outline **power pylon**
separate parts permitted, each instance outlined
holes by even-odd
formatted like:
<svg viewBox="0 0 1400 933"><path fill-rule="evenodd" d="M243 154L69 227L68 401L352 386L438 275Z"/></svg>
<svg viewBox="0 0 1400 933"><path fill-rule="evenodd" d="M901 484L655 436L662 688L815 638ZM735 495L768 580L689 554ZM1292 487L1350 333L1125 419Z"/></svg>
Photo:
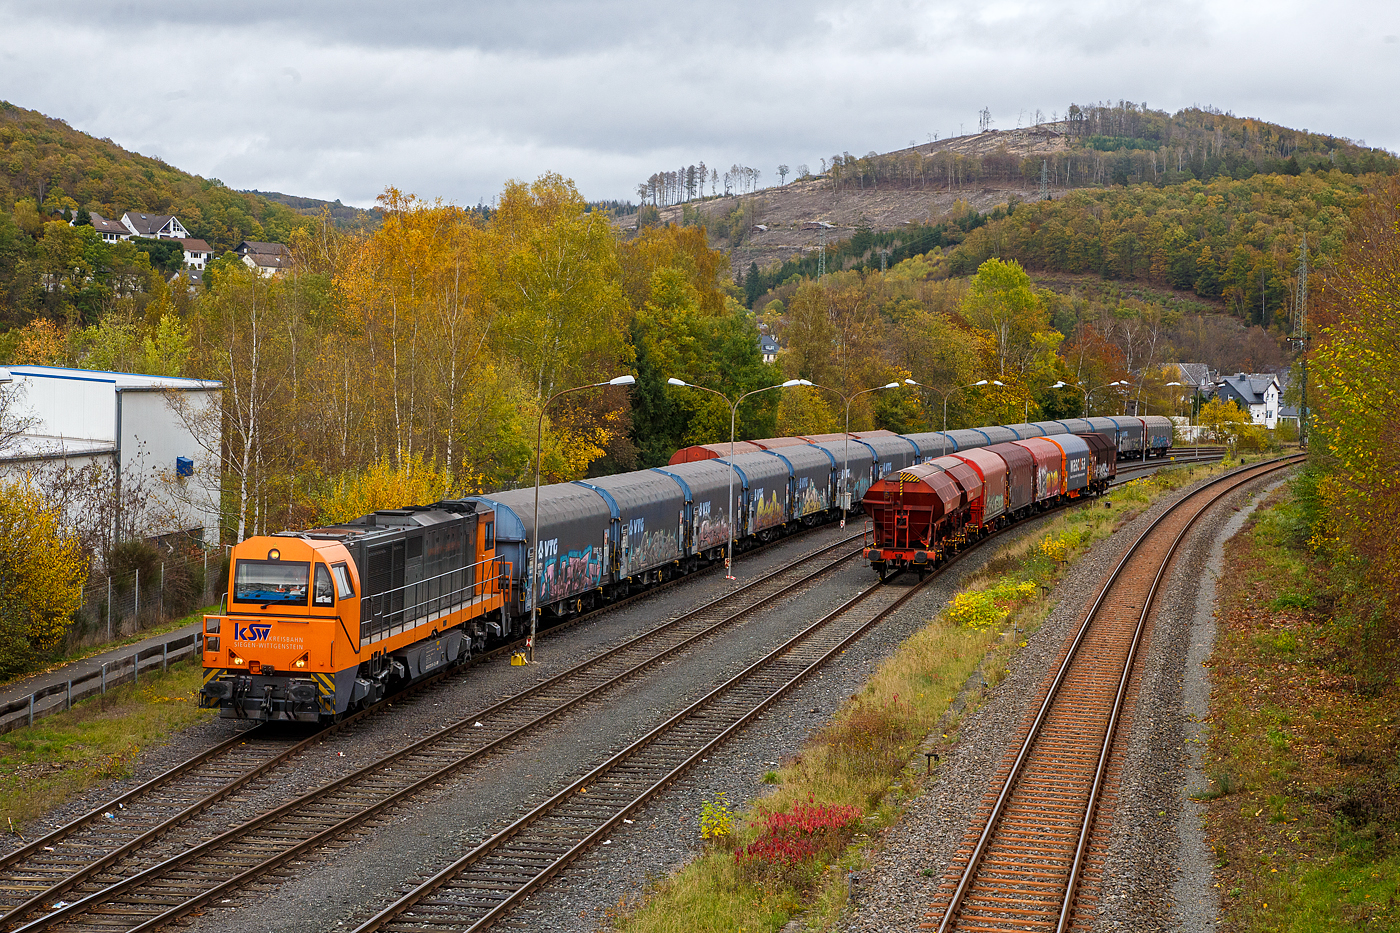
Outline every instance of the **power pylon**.
<svg viewBox="0 0 1400 933"><path fill-rule="evenodd" d="M819 228L819 264L818 275L819 281L824 277L826 270L825 256L826 236L825 227Z"/></svg>
<svg viewBox="0 0 1400 933"><path fill-rule="evenodd" d="M1040 200L1044 201L1049 200L1048 179L1048 160L1043 160L1040 175Z"/></svg>
<svg viewBox="0 0 1400 933"><path fill-rule="evenodd" d="M1307 330L1307 299L1308 253L1305 233L1300 250L1297 277L1297 293L1294 318L1294 331L1291 342L1301 354L1301 397L1299 411L1299 442L1301 447L1306 447L1308 438L1307 370L1308 335Z"/></svg>

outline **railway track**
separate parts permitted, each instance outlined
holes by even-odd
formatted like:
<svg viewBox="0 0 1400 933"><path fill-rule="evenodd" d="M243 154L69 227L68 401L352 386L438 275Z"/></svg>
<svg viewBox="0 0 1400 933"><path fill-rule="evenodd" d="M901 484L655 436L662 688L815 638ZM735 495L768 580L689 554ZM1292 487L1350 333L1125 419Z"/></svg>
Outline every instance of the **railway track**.
<svg viewBox="0 0 1400 933"><path fill-rule="evenodd" d="M0 860L0 929L10 929L28 919L27 930L66 925L84 903L97 910L104 898L140 888L135 879L155 880L156 874L178 871L208 847L224 847L236 836L291 819L301 828L290 837L276 827L282 857L249 861L240 884L352 827L425 785L427 780L405 784L406 769L396 766L396 779L366 791L379 802L369 809L332 805L316 817L301 818L314 793L292 800L211 840L195 826L164 840L196 816L271 775L281 765L338 730L377 712L378 707L361 713L328 730L291 744L261 728L249 729ZM795 567L860 539L852 535L635 639L369 766L364 772L383 769L467 729L465 723L491 720L492 730L473 729L466 746L440 750L424 758L422 767L434 780L599 693L856 555L855 549L814 572L795 575ZM140 910L115 908L117 914L145 925L101 924L113 928L150 928ZM215 891L183 901L173 909L182 915L213 896ZM1129 472L1171 465L1171 460L1129 465ZM479 657L483 660L513 649L511 644ZM159 924L175 918L171 911L161 911ZM728 610L738 601L746 604L737 614ZM353 785L354 774L333 785ZM625 602L657 592L658 586ZM237 887L225 883L217 894ZM521 729L505 727L523 721Z"/></svg>
<svg viewBox="0 0 1400 933"><path fill-rule="evenodd" d="M501 920L588 849L605 839L628 815L659 794L749 722L903 604L964 556L966 551L953 556L925 580L903 588L886 583L872 585L721 686L712 691L411 890L356 929L354 933L422 933L446 930L478 932ZM983 541L1016 531L1019 525L987 536Z"/></svg>
<svg viewBox="0 0 1400 933"><path fill-rule="evenodd" d="M145 930L159 927L319 846L451 775L484 755L517 742L575 706L598 697L627 680L856 557L858 534L806 553L792 563L487 708L337 780L262 813L212 838L195 827L184 833L177 831L195 812L170 819L158 847L147 833L109 850L89 865L71 871L63 880L34 891L2 920L6 929L89 929ZM270 768L253 769L265 777Z"/></svg>
<svg viewBox="0 0 1400 933"><path fill-rule="evenodd" d="M1104 871L1093 843L1096 812L1111 807L1110 773L1115 737L1129 716L1136 683L1134 672L1155 597L1171 561L1188 532L1211 505L1243 485L1295 464L1300 456L1235 470L1187 495L1156 519L1132 544L1110 576L1041 689L1037 711L1022 728L1019 744L1005 759L957 856L958 865L942 879L930 917L939 931L1061 931L1086 928L1096 899L1093 890Z"/></svg>
<svg viewBox="0 0 1400 933"><path fill-rule="evenodd" d="M875 584L850 599L723 684L568 786L421 884L358 928L356 933L375 931L479 930L496 922L588 848L604 839L629 814L658 794L769 706L915 595L928 581L906 586Z"/></svg>

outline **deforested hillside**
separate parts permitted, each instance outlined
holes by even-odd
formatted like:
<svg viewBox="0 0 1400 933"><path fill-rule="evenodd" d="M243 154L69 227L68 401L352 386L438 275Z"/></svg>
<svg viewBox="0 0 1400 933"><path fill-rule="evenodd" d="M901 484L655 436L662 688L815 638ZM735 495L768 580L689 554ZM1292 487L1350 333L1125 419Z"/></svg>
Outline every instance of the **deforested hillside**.
<svg viewBox="0 0 1400 933"><path fill-rule="evenodd" d="M735 271L770 270L862 231L895 233L891 241L903 247L927 232L898 236L901 228L934 226L973 213L988 216L994 209L1043 199L1062 200L1072 192L1086 192L1095 218L1113 221L1105 230L1116 238L1119 224L1154 213L1154 190L1196 209L1182 232L1194 243L1211 239L1198 222L1217 198L1244 223L1263 222L1267 231L1278 218L1277 208L1297 195L1315 203L1299 207L1306 215L1356 199L1372 179L1398 172L1400 163L1394 154L1359 142L1205 108L1190 108L1171 114L1129 102L1068 107L1065 114L1012 130L986 126L976 133L945 140L932 140L890 153L835 154L815 166L797 166L786 183L759 189L751 180L762 175L739 165L731 168L724 188L750 187L751 193L704 197L705 185L689 184L691 167L657 174L637 189L646 203L639 213L618 218L625 225L668 222L706 226L714 244L729 248ZM1051 268L1122 276L1124 259L1110 244L1079 244L1096 255ZM1273 237L1264 234L1247 244L1255 250L1270 250ZM1127 203L1109 192L1140 189ZM1139 275L1135 259L1128 264L1127 278L1151 277ZM1152 280L1165 285L1170 277L1159 270ZM949 231L954 246L967 231ZM1208 280L1203 294L1222 294ZM1182 288L1182 262L1172 284ZM1216 248L1206 268L1220 262ZM1139 241L1149 237L1144 230L1133 232ZM852 257L850 265L872 258Z"/></svg>

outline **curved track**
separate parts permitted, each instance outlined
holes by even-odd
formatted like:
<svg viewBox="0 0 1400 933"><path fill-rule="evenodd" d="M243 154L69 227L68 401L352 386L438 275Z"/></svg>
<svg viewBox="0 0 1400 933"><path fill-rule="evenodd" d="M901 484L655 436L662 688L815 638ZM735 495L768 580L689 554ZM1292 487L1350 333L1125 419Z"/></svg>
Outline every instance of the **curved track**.
<svg viewBox="0 0 1400 933"><path fill-rule="evenodd" d="M1173 556L1197 519L1219 499L1249 482L1292 466L1299 457L1238 469L1186 495L1155 520L1128 549L1063 652L1057 669L1041 688L1042 699L1017 748L999 770L994 794L985 800L959 854L962 865L945 877L936 896L941 906L929 916L938 920L937 931L1060 931L1086 926L1094 903L1093 886L1103 867L1089 857L1096 812L1110 803L1105 792L1115 736L1128 715L1136 684L1133 674L1155 596Z"/></svg>

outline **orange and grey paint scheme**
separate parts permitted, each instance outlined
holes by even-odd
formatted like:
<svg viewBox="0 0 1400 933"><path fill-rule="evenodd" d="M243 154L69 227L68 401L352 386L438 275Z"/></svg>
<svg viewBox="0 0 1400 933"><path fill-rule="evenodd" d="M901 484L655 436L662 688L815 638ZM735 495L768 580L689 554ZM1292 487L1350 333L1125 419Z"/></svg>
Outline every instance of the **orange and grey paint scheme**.
<svg viewBox="0 0 1400 933"><path fill-rule="evenodd" d="M424 507L380 511L341 525L247 539L231 549L226 612L205 616L201 707L219 709L225 718L325 722L374 702L398 686L469 658L493 639L507 634L503 608L509 596L510 569L495 557L494 512L475 502L446 502Z"/></svg>

